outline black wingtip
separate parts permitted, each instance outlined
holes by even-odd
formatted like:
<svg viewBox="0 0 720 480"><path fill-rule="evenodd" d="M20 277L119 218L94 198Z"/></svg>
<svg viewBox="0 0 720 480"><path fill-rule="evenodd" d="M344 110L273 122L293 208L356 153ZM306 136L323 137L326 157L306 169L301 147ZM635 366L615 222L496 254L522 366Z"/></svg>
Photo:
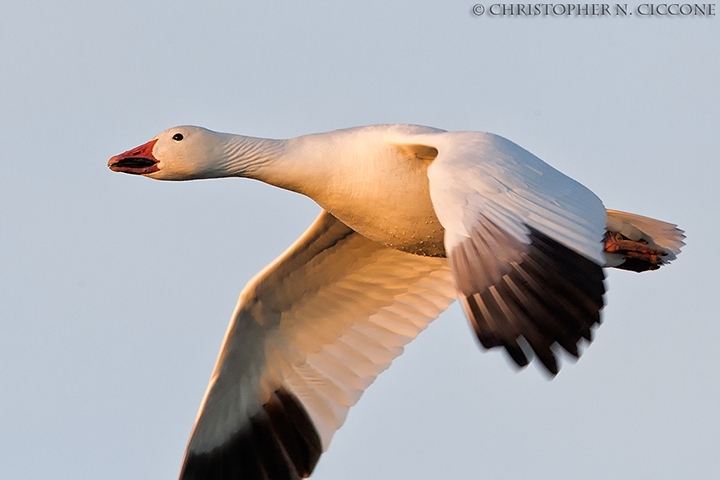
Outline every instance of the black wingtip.
<svg viewBox="0 0 720 480"><path fill-rule="evenodd" d="M309 476L315 467L322 452L321 440L307 412L299 400L291 393L284 389L277 389L260 411L251 417L248 423L224 443L208 452L196 453L188 450L179 480L298 480Z"/></svg>
<svg viewBox="0 0 720 480"><path fill-rule="evenodd" d="M604 277L602 267L539 231L528 227L530 244L522 244L508 236L504 241L512 243L519 253L516 261L510 262L500 279L486 286L484 290L461 296L463 306L483 347L488 348L503 346L512 360L520 367L528 365L528 353L519 345L523 339L549 374L558 375L559 363L552 346L556 343L574 357L580 357L578 343L583 339L592 342L592 331L601 321L600 312L603 307ZM481 252L466 252L461 249L483 248L482 239L475 238L460 246L459 253L452 252L451 264L466 275L477 266L467 264L469 259L481 258ZM492 225L485 228L499 241L499 230ZM471 282L477 285L484 282Z"/></svg>

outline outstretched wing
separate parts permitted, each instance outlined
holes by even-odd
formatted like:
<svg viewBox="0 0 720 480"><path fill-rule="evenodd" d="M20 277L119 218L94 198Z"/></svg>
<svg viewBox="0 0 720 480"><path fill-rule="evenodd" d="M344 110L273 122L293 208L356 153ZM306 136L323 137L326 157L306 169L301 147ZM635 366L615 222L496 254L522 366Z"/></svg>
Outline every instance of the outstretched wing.
<svg viewBox="0 0 720 480"><path fill-rule="evenodd" d="M523 366L528 363L529 346L548 370L555 375L559 370L552 348L555 341L575 357L579 355L577 344L582 337L591 341L591 328L600 322L600 311L603 306L604 285L602 240L605 231L606 215L602 202L588 189L554 169L516 144L495 135L474 132L442 133L431 138L430 143L439 153L428 169L432 202L439 220L445 229L445 246L463 306L482 345L487 348L503 346L517 364Z"/></svg>
<svg viewBox="0 0 720 480"><path fill-rule="evenodd" d="M306 477L311 473L321 453L327 448L334 433L344 422L349 408L356 403L363 392L403 349L404 345L413 339L454 300L456 293L446 259L422 257L388 248L364 238L326 212L322 212L317 220L292 247L251 281L241 294L196 421L180 476L181 480L198 479L289 479Z"/></svg>

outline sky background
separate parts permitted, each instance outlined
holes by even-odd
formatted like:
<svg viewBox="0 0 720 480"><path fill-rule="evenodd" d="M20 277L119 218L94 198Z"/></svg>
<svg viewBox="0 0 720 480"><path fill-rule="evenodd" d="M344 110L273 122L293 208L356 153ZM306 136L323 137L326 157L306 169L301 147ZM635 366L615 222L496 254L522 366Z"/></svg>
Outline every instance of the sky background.
<svg viewBox="0 0 720 480"><path fill-rule="evenodd" d="M319 462L312 479L716 479L720 468L720 327L717 239L720 235L720 93L720 21L716 18L491 18L471 15L472 1L232 1L16 2L0 3L0 479L175 479L185 446L239 291L250 278L298 237L320 210L311 200L250 180L232 179L166 183L109 172L107 158L140 144L172 125L195 124L221 131L280 138L374 123L415 123L453 130L483 130L506 136L594 190L608 206L675 222L688 233L687 245L675 264L650 273L610 272L602 327L578 363L568 362L553 382L535 365L517 373L500 352L482 353L457 304L430 326L364 395Z"/></svg>

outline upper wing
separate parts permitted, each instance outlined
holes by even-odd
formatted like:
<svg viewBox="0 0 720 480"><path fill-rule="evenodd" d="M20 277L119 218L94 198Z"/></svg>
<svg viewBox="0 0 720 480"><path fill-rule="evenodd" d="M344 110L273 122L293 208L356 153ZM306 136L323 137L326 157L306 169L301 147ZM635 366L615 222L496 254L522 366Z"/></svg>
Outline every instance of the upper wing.
<svg viewBox="0 0 720 480"><path fill-rule="evenodd" d="M518 366L528 364L527 348L517 341L522 337L549 371L555 374L559 370L551 346L556 342L573 355L578 356L577 342L582 338L591 339L591 328L600 321L604 290L602 267L604 260L602 239L605 231L606 215L602 202L585 187L554 169L535 156L508 140L494 135L474 132L459 132L432 136L432 144L440 152L428 169L432 202L439 220L445 228L445 246L465 311L472 322L480 342L487 348L503 345Z"/></svg>
<svg viewBox="0 0 720 480"><path fill-rule="evenodd" d="M382 246L361 236L326 212L322 212L317 220L292 247L251 281L241 294L191 436L180 478L220 480L234 478L263 479L307 477L360 395L419 332L449 306L456 294L446 259L416 256Z"/></svg>

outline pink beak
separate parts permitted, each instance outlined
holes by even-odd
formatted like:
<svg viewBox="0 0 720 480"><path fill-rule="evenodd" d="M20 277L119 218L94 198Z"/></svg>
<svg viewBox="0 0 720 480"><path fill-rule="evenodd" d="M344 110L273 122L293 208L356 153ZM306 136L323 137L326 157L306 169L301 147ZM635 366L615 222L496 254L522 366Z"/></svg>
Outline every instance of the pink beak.
<svg viewBox="0 0 720 480"><path fill-rule="evenodd" d="M118 155L112 157L108 162L108 167L115 172L120 172L141 175L147 174L159 171L158 165L158 161L153 154L153 148L158 139L153 139L147 143Z"/></svg>

